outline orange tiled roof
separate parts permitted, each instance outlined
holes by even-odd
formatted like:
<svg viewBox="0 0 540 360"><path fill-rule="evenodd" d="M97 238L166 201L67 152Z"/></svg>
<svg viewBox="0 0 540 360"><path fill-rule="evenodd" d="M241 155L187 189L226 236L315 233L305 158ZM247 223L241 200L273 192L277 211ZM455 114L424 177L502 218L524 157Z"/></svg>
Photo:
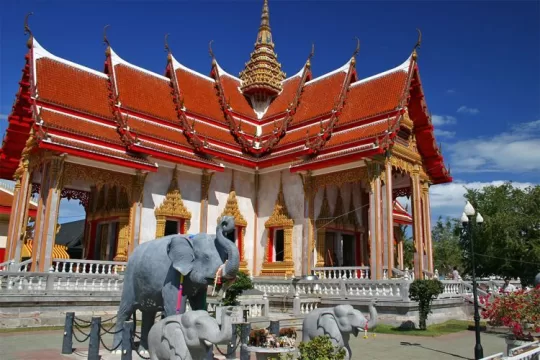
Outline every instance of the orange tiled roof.
<svg viewBox="0 0 540 360"><path fill-rule="evenodd" d="M176 69L175 73L179 88L182 95L187 112L200 115L222 123L225 123L223 112L221 109L216 93L215 82L197 75L189 72L183 69Z"/></svg>
<svg viewBox="0 0 540 360"><path fill-rule="evenodd" d="M229 104L236 113L252 118L257 118L257 117L249 102L239 90L241 84L239 80L229 75L220 75L220 81L222 85L224 93L225 98L229 103Z"/></svg>
<svg viewBox="0 0 540 360"><path fill-rule="evenodd" d="M280 113L285 112L290 103L294 100L299 85L302 79L302 76L296 76L283 81L283 90L279 95L270 105L263 118L269 118Z"/></svg>
<svg viewBox="0 0 540 360"><path fill-rule="evenodd" d="M394 118L389 121L384 120L372 123L366 124L362 126L342 131L336 130L326 144L325 148L329 148L335 146L373 137L384 134L384 132L390 128L398 121Z"/></svg>
<svg viewBox="0 0 540 360"><path fill-rule="evenodd" d="M109 94L107 78L98 76L49 58L40 58L36 60L36 66L37 88L40 100L56 104L71 109L106 118L112 118L112 112L108 101Z"/></svg>
<svg viewBox="0 0 540 360"><path fill-rule="evenodd" d="M200 162L202 162L216 166L219 164L210 159L204 157L197 154L188 152L189 151L182 150L173 146L166 146L158 144L148 142L143 140L137 145L162 152L167 153L172 155L190 160L194 160Z"/></svg>
<svg viewBox="0 0 540 360"><path fill-rule="evenodd" d="M101 140L122 146L122 142L116 128L100 124L96 122L84 120L83 119L56 112L50 111L42 108L40 115L47 129L56 129L76 135L82 135L89 138Z"/></svg>
<svg viewBox="0 0 540 360"><path fill-rule="evenodd" d="M134 134L147 136L166 141L178 143L190 148L192 147L183 133L181 129L174 130L162 125L156 123L151 121L143 120L139 118L131 116L132 117L128 117L127 123L130 128L130 132ZM171 123L169 126L171 127L175 127L175 125Z"/></svg>
<svg viewBox="0 0 540 360"><path fill-rule="evenodd" d="M315 79L305 84L299 105L293 118L292 125L295 125L307 120L315 118L331 112L334 107L343 87L346 76L346 72L340 71L340 72L327 76L323 78Z"/></svg>
<svg viewBox="0 0 540 360"><path fill-rule="evenodd" d="M115 79L118 90L120 100L123 108L130 109L137 112L155 117L172 121L177 121L177 114L174 106L172 94L172 89L169 82L156 76L144 73L138 70L122 64L115 65Z"/></svg>
<svg viewBox="0 0 540 360"><path fill-rule="evenodd" d="M398 107L404 93L408 78L408 74L403 71L398 71L367 81L362 81L351 84L344 107L339 118L339 124L341 125L358 120L372 117L394 110Z"/></svg>

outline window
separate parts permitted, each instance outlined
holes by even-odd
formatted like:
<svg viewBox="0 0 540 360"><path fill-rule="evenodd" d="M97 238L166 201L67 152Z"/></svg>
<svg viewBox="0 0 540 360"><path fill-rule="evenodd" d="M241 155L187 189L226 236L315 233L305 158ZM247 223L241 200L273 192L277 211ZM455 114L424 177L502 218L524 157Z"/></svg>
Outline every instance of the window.
<svg viewBox="0 0 540 360"><path fill-rule="evenodd" d="M343 252L343 266L355 266L355 245L356 239L354 235L350 234L342 234Z"/></svg>
<svg viewBox="0 0 540 360"><path fill-rule="evenodd" d="M274 247L275 261L277 262L284 261L284 229L276 229L274 233Z"/></svg>
<svg viewBox="0 0 540 360"><path fill-rule="evenodd" d="M166 219L164 236L178 234L179 232L179 222L176 220L167 220Z"/></svg>

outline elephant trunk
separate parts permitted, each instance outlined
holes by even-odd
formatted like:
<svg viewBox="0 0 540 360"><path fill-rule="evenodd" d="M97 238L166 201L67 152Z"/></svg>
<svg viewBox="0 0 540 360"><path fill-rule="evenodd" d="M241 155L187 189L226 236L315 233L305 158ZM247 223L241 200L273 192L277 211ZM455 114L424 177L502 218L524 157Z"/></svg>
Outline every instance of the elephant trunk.
<svg viewBox="0 0 540 360"><path fill-rule="evenodd" d="M226 344L231 341L233 332L232 329L231 311L227 308L224 308L222 314L221 328L218 332L218 329L212 329L212 331L207 331L200 335L203 340L208 343L217 344Z"/></svg>
<svg viewBox="0 0 540 360"><path fill-rule="evenodd" d="M373 303L372 302L369 306L370 319L367 324L368 329L370 329L370 330L376 327L377 326L377 322L378 314L376 309Z"/></svg>
<svg viewBox="0 0 540 360"><path fill-rule="evenodd" d="M222 276L226 278L235 278L238 272L239 268L240 258L239 251L235 243L228 239L225 235L223 229L218 229L221 231L217 231L216 236L218 244L223 247L227 255L227 261L225 266L223 270Z"/></svg>

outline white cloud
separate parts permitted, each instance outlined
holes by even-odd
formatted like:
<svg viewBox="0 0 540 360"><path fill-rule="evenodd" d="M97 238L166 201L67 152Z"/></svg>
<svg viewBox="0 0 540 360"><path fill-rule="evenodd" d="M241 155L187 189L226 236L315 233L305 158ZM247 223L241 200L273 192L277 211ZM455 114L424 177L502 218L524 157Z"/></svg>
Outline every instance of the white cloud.
<svg viewBox="0 0 540 360"><path fill-rule="evenodd" d="M467 189L472 189L479 190L487 186L498 186L502 185L507 181L501 180L497 180L489 182L472 182L454 181L453 183L430 186L431 221L433 226L439 217L446 218L458 218L463 211L466 201L464 197ZM407 206L408 212L412 215L411 201L405 197L399 197L398 200L405 208ZM523 189L528 187L538 185L530 182L513 182L512 184L514 187Z"/></svg>
<svg viewBox="0 0 540 360"><path fill-rule="evenodd" d="M446 115L432 115L431 119L434 126L440 126L448 124L455 124L456 122L456 118L452 116Z"/></svg>
<svg viewBox="0 0 540 360"><path fill-rule="evenodd" d="M453 89L449 89L445 91L447 92L445 93L449 94L453 94L457 92Z"/></svg>
<svg viewBox="0 0 540 360"><path fill-rule="evenodd" d="M59 212L59 217L58 222L62 224L63 223L71 222L81 220L85 218L85 211L84 206L80 205L79 200L72 200L62 199L60 203Z"/></svg>
<svg viewBox="0 0 540 360"><path fill-rule="evenodd" d="M479 109L475 108L470 108L466 106L462 106L457 109L458 114L459 113L465 113L474 115L479 113L480 112Z"/></svg>
<svg viewBox="0 0 540 360"><path fill-rule="evenodd" d="M435 129L434 132L436 137L441 137L452 138L455 136L455 132L453 131L449 131L445 130Z"/></svg>
<svg viewBox="0 0 540 360"><path fill-rule="evenodd" d="M510 131L506 132L490 137L481 137L468 140L460 141L449 146L450 152L450 162L456 172L503 172L515 173L540 171L540 120L531 122L518 124L513 126Z"/></svg>

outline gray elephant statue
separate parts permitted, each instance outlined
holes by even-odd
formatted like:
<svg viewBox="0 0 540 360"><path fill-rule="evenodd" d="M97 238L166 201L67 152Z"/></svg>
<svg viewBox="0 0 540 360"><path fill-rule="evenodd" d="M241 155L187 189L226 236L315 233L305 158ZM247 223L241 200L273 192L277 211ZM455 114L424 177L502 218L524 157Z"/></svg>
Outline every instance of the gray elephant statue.
<svg viewBox="0 0 540 360"><path fill-rule="evenodd" d="M370 320L368 321L361 312L355 309L350 305L341 305L331 308L319 308L309 313L303 321L303 336L302 341L306 342L318 336L329 336L334 346L341 348L345 348L346 353L345 360L350 360L352 355L349 344L349 340L351 332L355 337L364 330L367 324L368 329L372 329L376 327L377 321L377 313L373 301L369 306Z"/></svg>
<svg viewBox="0 0 540 360"><path fill-rule="evenodd" d="M209 284L213 284L217 273L221 269L221 279L228 280L235 279L239 269L239 252L236 244L227 238L227 234L231 233L235 227L233 217L224 216L219 222L216 228L216 235L212 235L203 233L192 236L177 234L146 242L137 246L129 258L124 278L123 290L117 318L116 331L122 330L124 322L138 309L142 312L141 340L139 350L144 351L148 349L148 334L153 324L158 311L162 311L163 318L176 314L176 309L181 275L183 275L181 307L179 313L184 313L188 299L192 310L205 310L207 289ZM114 335L113 348L121 342L121 331Z"/></svg>
<svg viewBox="0 0 540 360"><path fill-rule="evenodd" d="M192 311L179 315L171 316L161 320L152 326L148 336L149 353L151 360L202 360L206 359L207 354L211 348L212 344L226 344L232 340L232 325L230 316L233 309L229 307L223 312L221 324L221 329L216 319L212 317L205 310Z"/></svg>

